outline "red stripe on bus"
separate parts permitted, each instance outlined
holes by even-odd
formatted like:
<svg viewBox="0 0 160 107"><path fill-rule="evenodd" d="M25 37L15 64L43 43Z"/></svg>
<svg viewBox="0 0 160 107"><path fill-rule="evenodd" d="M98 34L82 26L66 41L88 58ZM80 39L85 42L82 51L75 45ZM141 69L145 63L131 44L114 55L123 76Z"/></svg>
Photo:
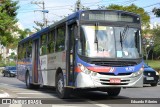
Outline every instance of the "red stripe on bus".
<svg viewBox="0 0 160 107"><path fill-rule="evenodd" d="M86 67L90 70L96 72L110 72L111 71L111 67Z"/></svg>
<svg viewBox="0 0 160 107"><path fill-rule="evenodd" d="M114 72L116 70L114 68L110 67L87 67L87 69L88 69L95 72ZM75 72L82 72L80 68L79 67L75 67Z"/></svg>
<svg viewBox="0 0 160 107"><path fill-rule="evenodd" d="M79 67L75 67L75 70L73 71L77 72L81 72L81 69Z"/></svg>

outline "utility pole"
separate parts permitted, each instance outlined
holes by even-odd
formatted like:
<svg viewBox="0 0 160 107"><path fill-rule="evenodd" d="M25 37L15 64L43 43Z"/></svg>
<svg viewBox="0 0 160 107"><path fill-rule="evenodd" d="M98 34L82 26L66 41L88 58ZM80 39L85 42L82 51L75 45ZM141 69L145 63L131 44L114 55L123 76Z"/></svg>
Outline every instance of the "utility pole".
<svg viewBox="0 0 160 107"><path fill-rule="evenodd" d="M81 10L81 0L77 0L76 4L75 5L75 11L77 11Z"/></svg>
<svg viewBox="0 0 160 107"><path fill-rule="evenodd" d="M38 11L44 12L43 13L43 19L44 27L47 27L47 20L45 14L46 13L50 12L47 10L45 10L45 5L44 1L42 2L31 2L31 4L35 4L42 8L43 9L41 10L37 10ZM42 7L40 5L38 4L42 4ZM36 11L36 10L35 10L35 11Z"/></svg>

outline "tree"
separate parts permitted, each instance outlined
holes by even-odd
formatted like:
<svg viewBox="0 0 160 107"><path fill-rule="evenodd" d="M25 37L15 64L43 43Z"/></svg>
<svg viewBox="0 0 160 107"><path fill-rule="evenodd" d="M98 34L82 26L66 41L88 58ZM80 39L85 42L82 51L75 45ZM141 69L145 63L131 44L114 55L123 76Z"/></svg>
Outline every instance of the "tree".
<svg viewBox="0 0 160 107"><path fill-rule="evenodd" d="M151 11L155 14L153 15L156 15L156 17L160 17L160 8L155 8Z"/></svg>
<svg viewBox="0 0 160 107"><path fill-rule="evenodd" d="M122 10L127 11L138 14L141 16L142 25L145 26L149 26L150 21L150 17L148 13L146 12L145 11L143 8L139 7L134 4L132 4L128 6L117 5L111 4L113 5L109 5L108 7L102 6L98 8L101 9L107 9Z"/></svg>
<svg viewBox="0 0 160 107"><path fill-rule="evenodd" d="M37 27L33 26L33 27L37 32L43 29L44 27L44 23L39 22L35 21L33 22L35 23Z"/></svg>
<svg viewBox="0 0 160 107"><path fill-rule="evenodd" d="M154 28L152 31L152 32L154 39L154 50L153 50L156 55L157 58L160 59L160 26L157 26L157 28Z"/></svg>
<svg viewBox="0 0 160 107"><path fill-rule="evenodd" d="M23 30L19 30L19 35L20 33L19 40L19 41L27 37L27 35L33 34L32 33L30 29L25 29Z"/></svg>
<svg viewBox="0 0 160 107"><path fill-rule="evenodd" d="M19 7L17 5L18 2L17 1L7 0L3 0L1 1L0 12L0 40L1 44L5 46L9 44L14 42L15 38L13 36L13 32L17 32L18 31L18 27L16 25L17 21L16 16L17 15L16 11Z"/></svg>

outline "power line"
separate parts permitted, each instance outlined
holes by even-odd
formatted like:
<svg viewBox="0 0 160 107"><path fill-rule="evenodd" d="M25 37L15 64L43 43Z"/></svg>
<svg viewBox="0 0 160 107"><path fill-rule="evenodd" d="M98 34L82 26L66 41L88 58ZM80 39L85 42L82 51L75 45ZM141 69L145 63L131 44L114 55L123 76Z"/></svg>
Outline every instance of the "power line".
<svg viewBox="0 0 160 107"><path fill-rule="evenodd" d="M126 5L134 2L138 0L129 0L127 1L125 1L127 2L122 4L125 5Z"/></svg>
<svg viewBox="0 0 160 107"><path fill-rule="evenodd" d="M146 8L156 5L160 4L160 2L146 6L145 6L141 8Z"/></svg>
<svg viewBox="0 0 160 107"><path fill-rule="evenodd" d="M44 1L42 2L31 2L31 4L35 4L42 8L42 9L44 9L40 11L43 12L43 16L44 26L47 27L47 22L45 14L46 12L45 13L46 9L45 11L45 5ZM42 4L42 7L40 5L38 4ZM36 10L35 9L35 11L36 11Z"/></svg>
<svg viewBox="0 0 160 107"><path fill-rule="evenodd" d="M52 8L50 9L54 9L58 8L59 9L65 7L65 8L68 7L73 7L75 5L59 5L61 6L48 7L44 7L47 9ZM87 2L82 4L94 4L92 3L96 4L94 3L99 3L103 1L103 0L98 1L100 2ZM25 10L34 10L32 9L22 9ZM33 8L36 9L40 9L38 8Z"/></svg>
<svg viewBox="0 0 160 107"><path fill-rule="evenodd" d="M56 11L69 9L71 8L60 8L58 9L47 9L49 10ZM23 13L34 12L33 8L32 10L28 11L20 11L17 13Z"/></svg>

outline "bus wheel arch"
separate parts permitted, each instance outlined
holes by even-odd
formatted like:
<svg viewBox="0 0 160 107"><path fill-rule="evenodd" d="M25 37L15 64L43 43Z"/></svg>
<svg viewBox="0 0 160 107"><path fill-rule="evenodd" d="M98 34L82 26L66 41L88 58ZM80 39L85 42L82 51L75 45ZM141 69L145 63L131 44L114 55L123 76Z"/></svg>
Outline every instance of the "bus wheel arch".
<svg viewBox="0 0 160 107"><path fill-rule="evenodd" d="M63 72L61 68L58 68L56 72L56 79L55 77L56 80L55 81L56 91L58 95L58 97L62 99L69 98L71 91L71 89L64 87L64 77Z"/></svg>

